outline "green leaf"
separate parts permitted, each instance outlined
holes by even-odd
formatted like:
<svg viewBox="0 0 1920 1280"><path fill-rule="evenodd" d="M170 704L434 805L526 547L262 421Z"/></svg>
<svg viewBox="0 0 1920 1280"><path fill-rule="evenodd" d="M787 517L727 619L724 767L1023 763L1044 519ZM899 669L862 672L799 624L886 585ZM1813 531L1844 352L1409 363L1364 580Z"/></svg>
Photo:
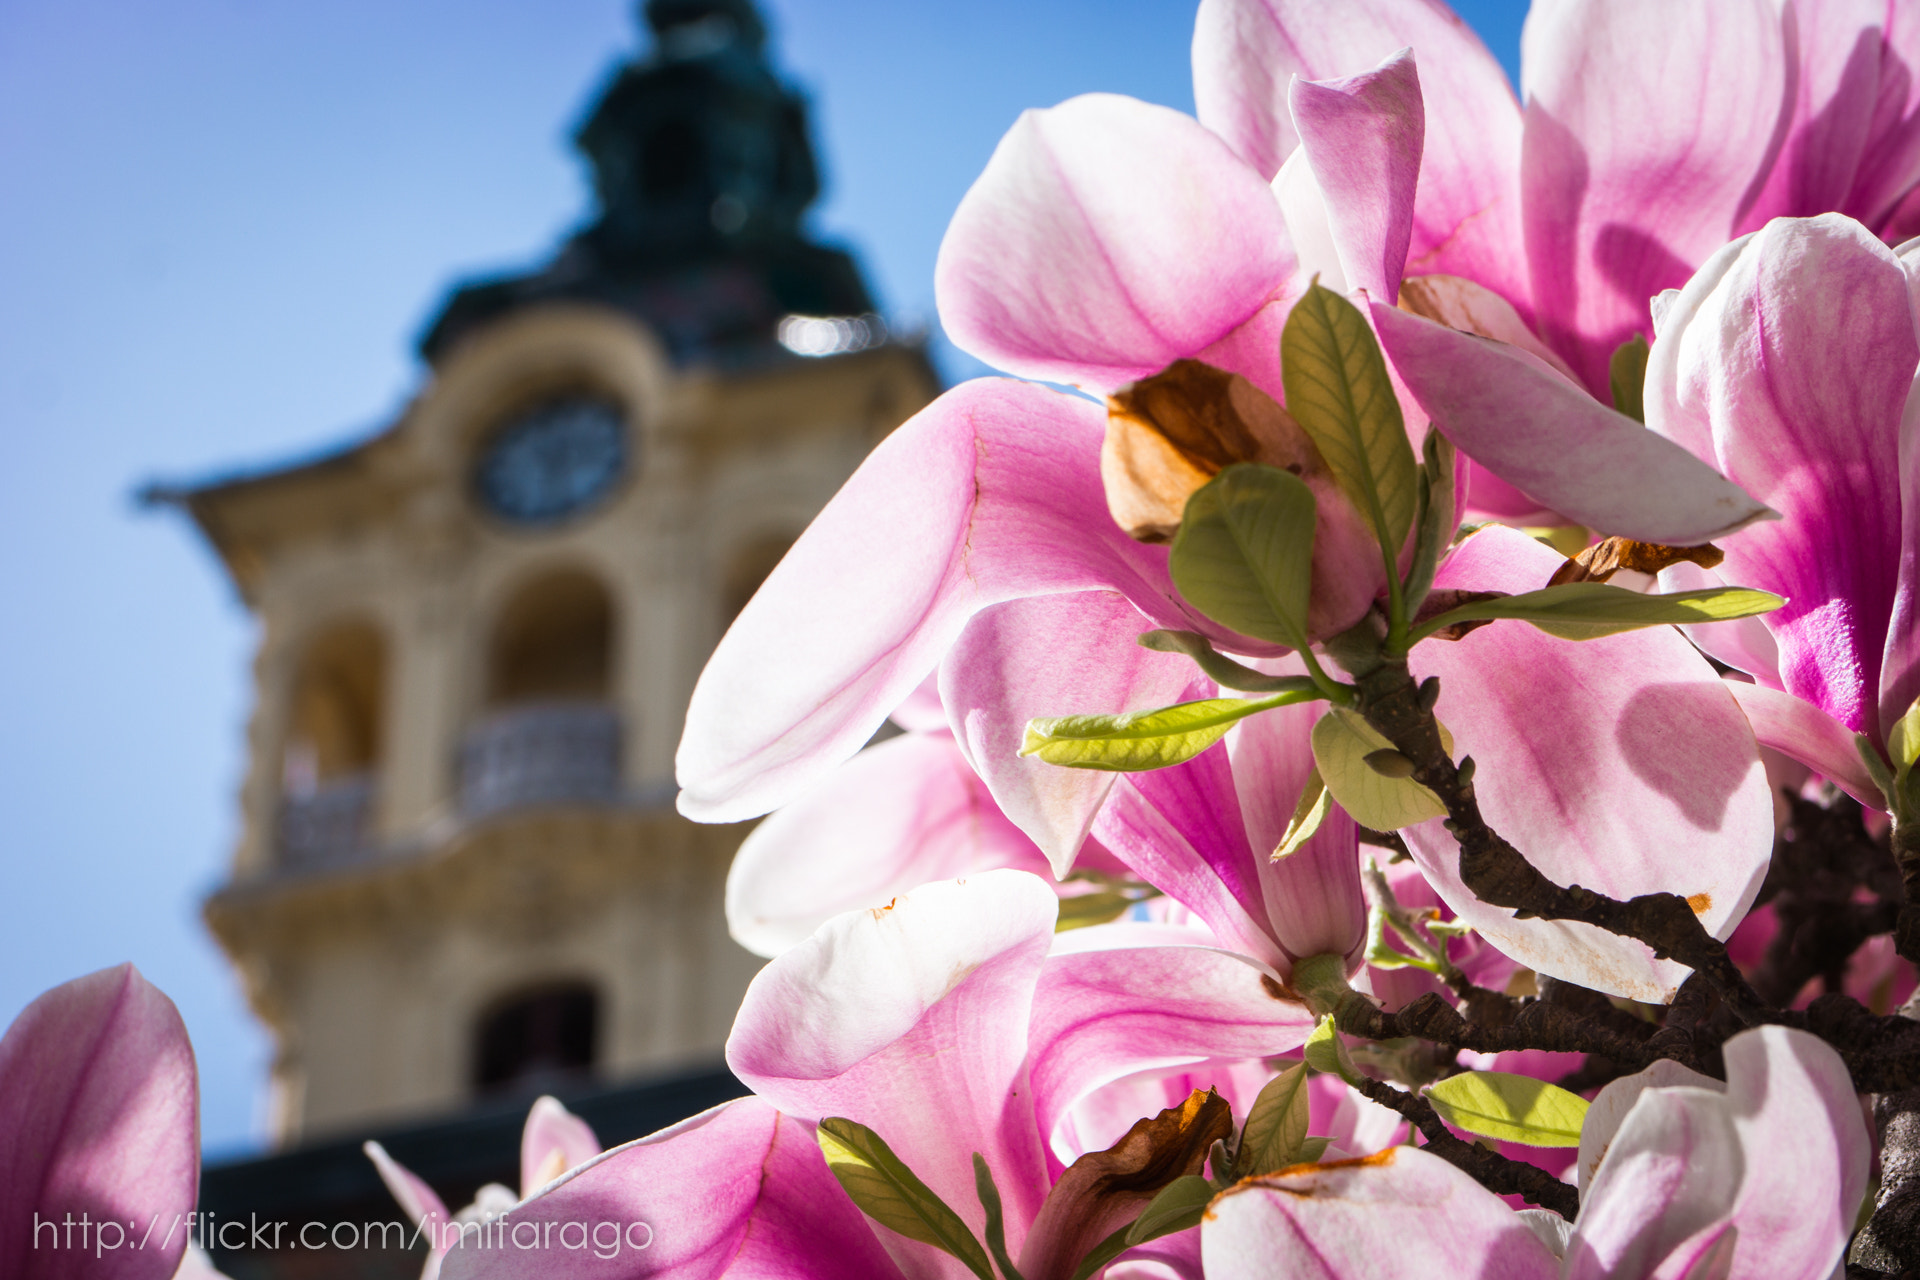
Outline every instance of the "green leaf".
<svg viewBox="0 0 1920 1280"><path fill-rule="evenodd" d="M1279 844L1270 856L1276 862L1298 851L1318 829L1330 810L1331 796L1317 768L1310 770L1297 804Z"/></svg>
<svg viewBox="0 0 1920 1280"><path fill-rule="evenodd" d="M1311 590L1311 566L1317 508L1311 489L1292 473L1262 464L1238 463L1227 467L1188 499L1183 520L1171 548L1169 567L1175 584L1186 599L1212 619L1240 633L1301 649L1307 647L1307 619Z"/></svg>
<svg viewBox="0 0 1920 1280"><path fill-rule="evenodd" d="M1636 334L1616 348L1610 359L1609 370L1613 406L1616 411L1644 424L1644 386L1650 346L1644 335Z"/></svg>
<svg viewBox="0 0 1920 1280"><path fill-rule="evenodd" d="M1076 715L1030 720L1019 755L1034 756L1057 766L1115 771L1142 771L1168 767L1189 760L1219 740L1238 720L1261 711L1319 697L1318 691L1310 688L1276 694L1263 699L1210 699L1122 715Z"/></svg>
<svg viewBox="0 0 1920 1280"><path fill-rule="evenodd" d="M1314 1136L1303 1140L1297 1164L1310 1164L1320 1162L1331 1142L1331 1138L1326 1136Z"/></svg>
<svg viewBox="0 0 1920 1280"><path fill-rule="evenodd" d="M994 1280L992 1266L984 1249L961 1218L938 1198L891 1150L873 1129L844 1118L830 1117L820 1121L816 1138L832 1173L858 1207L878 1223L909 1238L935 1246L957 1258L983 1280Z"/></svg>
<svg viewBox="0 0 1920 1280"><path fill-rule="evenodd" d="M1893 726L1888 736L1888 748L1896 771L1912 768L1920 757L1920 698L1916 700Z"/></svg>
<svg viewBox="0 0 1920 1280"><path fill-rule="evenodd" d="M1404 585L1405 606L1410 615L1416 611L1431 589L1439 557L1453 539L1456 521L1454 502L1456 450L1438 428L1431 428L1423 445L1423 459L1418 478L1417 531L1414 555Z"/></svg>
<svg viewBox="0 0 1920 1280"><path fill-rule="evenodd" d="M985 1224L988 1247L1006 1280L1024 1280L1008 1255L1005 1240L1003 1209L1001 1199L989 1168L982 1155L976 1151L973 1156L977 1193L985 1211Z"/></svg>
<svg viewBox="0 0 1920 1280"><path fill-rule="evenodd" d="M1157 891L1150 893L1129 893L1122 891L1098 891L1090 893L1064 896L1060 899L1059 912L1056 923L1056 933L1078 928L1107 923L1119 918L1138 903L1159 895Z"/></svg>
<svg viewBox="0 0 1920 1280"><path fill-rule="evenodd" d="M1352 303L1315 282L1290 313L1282 335L1282 373L1287 410L1314 441L1344 493L1368 522L1389 560L1397 557L1411 527L1417 503L1414 460L1404 422L1379 346L1364 316Z"/></svg>
<svg viewBox="0 0 1920 1280"><path fill-rule="evenodd" d="M1131 1247L1199 1224L1216 1191L1205 1177L1190 1175L1174 1179L1148 1205L1128 1228L1125 1238L1126 1246Z"/></svg>
<svg viewBox="0 0 1920 1280"><path fill-rule="evenodd" d="M1336 1074L1351 1084L1362 1078L1338 1034L1331 1014L1321 1018L1303 1046L1305 1064L1317 1071L1328 1074Z"/></svg>
<svg viewBox="0 0 1920 1280"><path fill-rule="evenodd" d="M1368 755L1392 747L1359 713L1340 707L1331 707L1312 729L1311 742L1317 768L1333 798L1361 825L1376 831L1393 831L1445 814L1445 809L1436 795L1411 778L1387 778L1365 762ZM1441 726L1442 743L1451 755L1451 735Z"/></svg>
<svg viewBox="0 0 1920 1280"><path fill-rule="evenodd" d="M1281 1073L1263 1087L1249 1110L1240 1139L1234 1171L1238 1178L1267 1174L1300 1162L1301 1148L1306 1139L1309 1117L1306 1064L1302 1063Z"/></svg>
<svg viewBox="0 0 1920 1280"><path fill-rule="evenodd" d="M1458 623L1487 619L1520 619L1562 639L1585 640L1645 627L1718 621L1762 614L1783 606L1785 599L1767 592L1742 587L1723 587L1665 594L1643 594L1616 586L1589 581L1565 583L1530 592L1471 603L1446 612L1422 624L1414 634L1416 641Z"/></svg>
<svg viewBox="0 0 1920 1280"><path fill-rule="evenodd" d="M1136 640L1141 646L1159 652L1184 654L1193 660L1207 677L1224 688L1262 694L1313 689L1313 681L1307 676L1269 676L1216 652L1207 638L1195 632L1176 630L1154 630L1142 634Z"/></svg>
<svg viewBox="0 0 1920 1280"><path fill-rule="evenodd" d="M1533 1077L1497 1072L1472 1071L1448 1078L1431 1086L1426 1095L1442 1118L1457 1128L1484 1137L1540 1147L1577 1147L1589 1103L1577 1095Z"/></svg>

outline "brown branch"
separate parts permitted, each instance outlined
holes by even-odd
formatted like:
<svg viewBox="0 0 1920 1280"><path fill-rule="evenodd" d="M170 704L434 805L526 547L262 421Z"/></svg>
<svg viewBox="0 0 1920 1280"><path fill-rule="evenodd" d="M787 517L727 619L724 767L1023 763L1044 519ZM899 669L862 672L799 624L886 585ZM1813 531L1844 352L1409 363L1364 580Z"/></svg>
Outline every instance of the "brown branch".
<svg viewBox="0 0 1920 1280"><path fill-rule="evenodd" d="M1842 793L1828 806L1789 794L1789 821L1776 843L1769 872L1754 906L1771 905L1779 926L1752 978L1753 989L1768 1003L1786 1006L1811 979L1820 978L1828 991L1842 990L1849 959L1868 938L1895 930L1902 895L1900 876L1884 839L1875 839L1864 827L1862 806ZM1874 895L1878 901L1855 901L1861 888Z"/></svg>
<svg viewBox="0 0 1920 1280"><path fill-rule="evenodd" d="M1874 1117L1880 1142L1880 1180L1873 1213L1850 1254L1853 1261L1886 1274L1920 1270L1920 1088L1901 1091L1879 1094L1874 1101ZM1920 996L1909 1000L1898 1016L1909 1018L1920 1012Z"/></svg>
<svg viewBox="0 0 1920 1280"><path fill-rule="evenodd" d="M1646 894L1624 902L1577 885L1562 887L1552 882L1486 823L1478 807L1470 772L1465 778L1443 747L1432 708L1438 695L1437 677L1417 686L1403 660L1384 661L1358 677L1359 707L1369 723L1413 763L1413 778L1435 793L1447 810L1446 827L1460 844L1459 871L1462 881L1482 902L1513 909L1519 918L1572 919L1647 943L1658 958L1671 958L1703 974L1729 1009L1747 1026L1764 1020L1767 1010L1727 955L1724 945L1705 930L1687 899L1672 893Z"/></svg>
<svg viewBox="0 0 1920 1280"><path fill-rule="evenodd" d="M1426 1140L1425 1148L1455 1165L1495 1194L1516 1194L1573 1222L1579 1212L1578 1190L1533 1165L1512 1159L1454 1136L1426 1098L1363 1076L1355 1087L1371 1100L1393 1110L1415 1125Z"/></svg>
<svg viewBox="0 0 1920 1280"><path fill-rule="evenodd" d="M1467 1020L1437 993L1428 992L1393 1014L1376 1007L1369 998L1356 992L1342 998L1334 1011L1337 1028L1346 1033L1379 1041L1415 1037L1452 1049L1488 1053L1528 1050L1600 1054L1619 1061L1635 1063L1633 1071L1653 1061L1644 1041L1635 1041L1563 1007L1539 999L1520 1001L1506 1025L1491 1026Z"/></svg>

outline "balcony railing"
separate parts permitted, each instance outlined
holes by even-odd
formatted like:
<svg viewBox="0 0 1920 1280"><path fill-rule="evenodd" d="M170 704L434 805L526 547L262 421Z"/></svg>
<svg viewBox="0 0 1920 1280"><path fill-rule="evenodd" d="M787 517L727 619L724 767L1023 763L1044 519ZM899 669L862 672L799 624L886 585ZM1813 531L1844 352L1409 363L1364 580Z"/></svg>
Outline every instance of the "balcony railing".
<svg viewBox="0 0 1920 1280"><path fill-rule="evenodd" d="M460 810L469 819L526 807L612 801L620 795L621 732L618 714L612 707L596 703L555 703L524 706L498 712L468 731L462 747L460 766Z"/></svg>
<svg viewBox="0 0 1920 1280"><path fill-rule="evenodd" d="M351 861L365 854L370 845L374 787L373 774L360 773L328 781L307 794L283 796L278 815L278 850L281 864L290 869L311 869Z"/></svg>

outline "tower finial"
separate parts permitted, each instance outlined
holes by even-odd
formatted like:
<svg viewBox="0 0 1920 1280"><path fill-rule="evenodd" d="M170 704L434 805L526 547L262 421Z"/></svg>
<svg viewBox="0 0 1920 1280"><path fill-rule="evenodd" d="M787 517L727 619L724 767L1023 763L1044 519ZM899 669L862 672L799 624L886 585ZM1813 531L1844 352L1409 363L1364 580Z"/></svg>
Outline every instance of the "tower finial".
<svg viewBox="0 0 1920 1280"><path fill-rule="evenodd" d="M767 35L765 24L751 0L643 0L643 17L655 36L660 52L668 60L697 56L736 44L755 52L763 47Z"/></svg>

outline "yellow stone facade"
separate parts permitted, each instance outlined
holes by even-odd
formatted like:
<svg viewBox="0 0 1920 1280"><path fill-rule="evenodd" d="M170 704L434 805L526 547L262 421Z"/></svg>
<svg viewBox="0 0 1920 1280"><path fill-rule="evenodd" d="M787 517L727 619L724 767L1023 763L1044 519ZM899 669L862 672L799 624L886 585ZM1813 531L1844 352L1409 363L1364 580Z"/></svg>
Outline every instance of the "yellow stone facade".
<svg viewBox="0 0 1920 1280"><path fill-rule="evenodd" d="M672 759L692 685L733 611L877 441L928 401L938 388L921 348L896 342L814 360L772 349L747 367L672 363L643 323L626 311L580 301L518 308L438 354L429 383L395 424L372 439L324 460L175 494L207 533L261 624L240 837L230 882L206 903L206 916L275 1039L273 1141L282 1144L455 1110L477 1098L477 1028L502 1001L555 982L585 985L597 1002L592 1071L605 1082L715 1063L755 959L727 939L721 908L723 881L741 829L696 827L673 812ZM626 426L626 466L609 495L573 520L519 527L491 516L476 496L476 460L506 423L542 400L582 394L616 407Z"/></svg>

